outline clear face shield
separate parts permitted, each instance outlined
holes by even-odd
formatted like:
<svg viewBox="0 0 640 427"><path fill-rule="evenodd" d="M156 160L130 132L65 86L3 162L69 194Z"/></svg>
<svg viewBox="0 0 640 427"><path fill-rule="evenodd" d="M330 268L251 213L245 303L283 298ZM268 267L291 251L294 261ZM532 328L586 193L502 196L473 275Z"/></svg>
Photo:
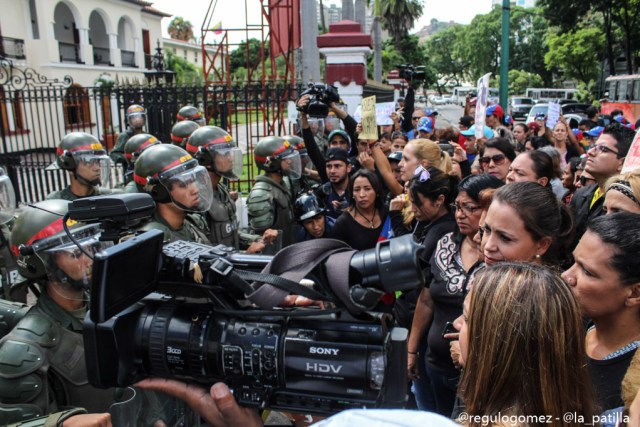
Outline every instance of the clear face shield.
<svg viewBox="0 0 640 427"><path fill-rule="evenodd" d="M160 179L160 183L167 189L174 204L185 211L192 212L204 212L210 209L213 198L213 193L212 184L207 169L202 166L187 168L180 166L169 171L169 175L165 174L161 174Z"/></svg>
<svg viewBox="0 0 640 427"><path fill-rule="evenodd" d="M220 176L233 180L239 180L242 174L243 166L243 158L242 149L235 147L231 147L229 148L211 150L211 155L213 159L213 170Z"/></svg>
<svg viewBox="0 0 640 427"><path fill-rule="evenodd" d="M16 205L16 197L14 188L8 176L3 168L0 168L0 224L10 221L14 216Z"/></svg>
<svg viewBox="0 0 640 427"><path fill-rule="evenodd" d="M127 121L130 126L135 129L139 129L143 128L146 124L146 113L140 113L142 112L138 113L132 113L127 116Z"/></svg>
<svg viewBox="0 0 640 427"><path fill-rule="evenodd" d="M111 184L109 179L110 171L110 158L102 152L81 152L72 154L76 163L76 177L94 186L99 185L106 187L110 187Z"/></svg>
<svg viewBox="0 0 640 427"><path fill-rule="evenodd" d="M321 137L324 133L324 119L314 118L309 118L308 121L311 130L314 136L317 135L321 135Z"/></svg>
<svg viewBox="0 0 640 427"><path fill-rule="evenodd" d="M306 151L306 150L302 151L298 151L300 156L301 166L301 172L303 176L309 176L309 174L308 170L312 169L313 168L313 164L311 160Z"/></svg>
<svg viewBox="0 0 640 427"><path fill-rule="evenodd" d="M299 152L295 151L288 155L284 156L281 160L281 168L283 175L289 176L291 178L296 180L301 178L302 174L302 167Z"/></svg>
<svg viewBox="0 0 640 427"><path fill-rule="evenodd" d="M324 127L326 131L330 133L331 131L342 128L341 127L341 119L335 116L328 116L328 117L324 119Z"/></svg>
<svg viewBox="0 0 640 427"><path fill-rule="evenodd" d="M56 235L36 242L33 246L34 252L41 260L45 266L49 281L68 285L75 290L89 290L91 283L93 261L92 257L97 253L113 245L113 243L99 240L100 232L99 225L95 224L70 230L71 235L78 242L79 246L71 240L67 234L63 232Z"/></svg>

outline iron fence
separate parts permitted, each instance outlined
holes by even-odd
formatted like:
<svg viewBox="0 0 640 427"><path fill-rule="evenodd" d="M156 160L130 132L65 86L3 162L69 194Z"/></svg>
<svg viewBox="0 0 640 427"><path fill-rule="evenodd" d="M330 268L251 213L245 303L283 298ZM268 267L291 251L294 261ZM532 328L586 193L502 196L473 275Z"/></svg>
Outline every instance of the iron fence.
<svg viewBox="0 0 640 427"><path fill-rule="evenodd" d="M22 203L31 203L44 199L48 193L68 185L68 178L64 171L45 170L55 159L56 146L65 134L72 131L83 131L95 135L108 151L112 149L118 134L126 130L125 110L132 104L141 104L147 111L147 131L166 143L171 143L171 128L175 124L177 111L183 106L189 104L200 108L207 116L208 124L223 127L233 135L241 149L246 153L243 180L238 183L231 183L233 188L248 192L256 171L250 153L259 139L269 135L284 135L292 132L292 124L287 121L287 102L295 99L301 88L272 85L245 85L228 87L224 85L184 86L138 85L123 85L111 87L82 87L71 83L70 79L62 82L43 80L36 76L22 75L22 84L15 84L15 78L2 79L4 70L0 69L0 115L2 119L0 130L0 164L7 169L16 189L17 196ZM122 183L122 171L114 170L113 184Z"/></svg>

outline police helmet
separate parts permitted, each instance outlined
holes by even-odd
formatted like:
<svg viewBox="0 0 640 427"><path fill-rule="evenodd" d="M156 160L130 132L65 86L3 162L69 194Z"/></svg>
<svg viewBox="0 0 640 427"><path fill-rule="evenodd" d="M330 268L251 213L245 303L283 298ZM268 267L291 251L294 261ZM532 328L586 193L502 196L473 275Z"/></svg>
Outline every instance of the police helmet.
<svg viewBox="0 0 640 427"><path fill-rule="evenodd" d="M200 164L218 175L233 180L239 180L242 174L243 160L242 152L237 146L235 141L230 134L221 128L214 126L203 126L192 133L185 147L190 154L197 159Z"/></svg>

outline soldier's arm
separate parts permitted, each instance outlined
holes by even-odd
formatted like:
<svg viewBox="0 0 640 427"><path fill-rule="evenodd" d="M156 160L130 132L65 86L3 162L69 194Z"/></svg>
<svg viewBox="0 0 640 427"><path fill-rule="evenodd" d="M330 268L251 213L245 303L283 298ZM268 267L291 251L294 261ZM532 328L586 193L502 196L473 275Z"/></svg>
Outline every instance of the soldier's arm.
<svg viewBox="0 0 640 427"><path fill-rule="evenodd" d="M254 185L254 186L250 193L246 203L249 221L249 225L252 231L260 235L267 229L273 226L275 219L275 202L269 187L259 182Z"/></svg>

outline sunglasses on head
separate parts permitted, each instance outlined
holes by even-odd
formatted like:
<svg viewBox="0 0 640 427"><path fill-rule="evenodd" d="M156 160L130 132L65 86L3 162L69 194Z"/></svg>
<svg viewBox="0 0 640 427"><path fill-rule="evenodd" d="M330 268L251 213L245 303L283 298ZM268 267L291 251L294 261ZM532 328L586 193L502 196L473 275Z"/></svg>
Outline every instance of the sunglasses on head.
<svg viewBox="0 0 640 427"><path fill-rule="evenodd" d="M484 165L488 165L492 160L494 164L498 166L503 164L506 160L506 156L502 154L496 154L498 155L490 156L486 156L479 158L479 160L480 164Z"/></svg>

